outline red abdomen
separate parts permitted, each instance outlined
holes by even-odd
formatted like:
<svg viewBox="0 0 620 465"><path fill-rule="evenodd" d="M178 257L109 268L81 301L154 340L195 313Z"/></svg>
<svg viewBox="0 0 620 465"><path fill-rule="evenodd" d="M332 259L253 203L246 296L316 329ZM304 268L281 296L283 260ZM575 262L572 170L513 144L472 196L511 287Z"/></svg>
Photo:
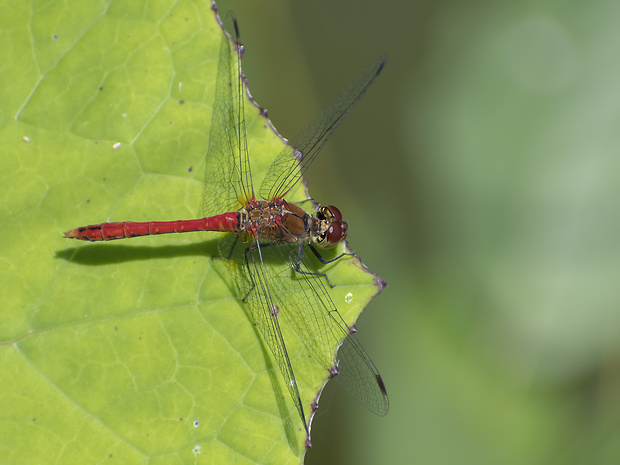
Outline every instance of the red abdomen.
<svg viewBox="0 0 620 465"><path fill-rule="evenodd" d="M240 214L236 211L210 217L200 219L153 222L115 222L79 227L64 233L64 237L90 241L103 241L148 235L202 231L239 232Z"/></svg>

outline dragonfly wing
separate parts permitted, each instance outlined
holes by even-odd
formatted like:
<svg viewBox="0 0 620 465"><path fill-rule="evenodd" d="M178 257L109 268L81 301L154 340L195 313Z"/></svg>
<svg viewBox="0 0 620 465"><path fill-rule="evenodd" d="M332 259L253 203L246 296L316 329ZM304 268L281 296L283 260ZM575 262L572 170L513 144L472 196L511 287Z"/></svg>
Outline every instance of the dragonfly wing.
<svg viewBox="0 0 620 465"><path fill-rule="evenodd" d="M239 41L239 33L236 20L232 14L228 14L225 21L227 30L231 31L230 37L226 32L222 35L215 86L215 95L212 114L208 150L206 156L205 179L202 212L205 216L212 216L230 211L234 211L241 207L252 194L244 114L244 88L241 61L243 47Z"/></svg>
<svg viewBox="0 0 620 465"><path fill-rule="evenodd" d="M263 199L270 199L283 197L299 180L332 134L376 79L385 65L386 57L381 57L374 62L355 79L312 121L295 137L288 142L290 146L282 150L275 159L261 185L260 194Z"/></svg>
<svg viewBox="0 0 620 465"><path fill-rule="evenodd" d="M363 405L369 410L378 415L382 416L386 415L389 409L389 401L385 385L380 374L374 364L357 339L353 334L349 334L344 340L338 351L338 357L339 361L338 366L339 373L336 379Z"/></svg>
<svg viewBox="0 0 620 465"><path fill-rule="evenodd" d="M385 415L390 407L386 389L380 374L369 356L355 337L338 311L327 290L325 277L316 275L316 270L306 254L302 253L300 265L301 273L295 272L293 278L277 280L275 275L273 281L277 281L280 287L289 289L289 294L295 294L296 298L287 299L292 304L283 306L285 315L299 336L316 360L329 370L333 368L335 357L339 374L336 378L361 404L371 411L379 415ZM292 259L299 250L295 247L291 248L290 244L283 244L291 249L289 255ZM333 353L338 346L337 358ZM284 278L280 272L279 277Z"/></svg>
<svg viewBox="0 0 620 465"><path fill-rule="evenodd" d="M279 243L264 244L261 249L264 268L253 292L249 295L247 300L250 307L260 306L262 310L254 308L251 313L264 313L266 305L277 307L279 318L283 315L287 322L294 330L309 352L326 370L331 371L336 363L336 349L340 346L337 357L339 374L336 378L363 405L378 415L385 415L388 410L388 398L381 376L370 358L347 326L328 293L325 283L325 277L316 275L316 271L306 254L302 253L300 265L302 273L296 272L290 264L295 262L299 249L299 244Z"/></svg>
<svg viewBox="0 0 620 465"><path fill-rule="evenodd" d="M220 240L219 246L222 256L228 258L235 284L238 289L239 296L247 305L252 319L259 330L266 344L272 353L285 381L288 390L307 432L308 424L305 417L297 383L280 326L280 321L283 296L277 294L278 288L272 288L271 265L264 265L264 251L255 237L250 243L243 243L240 236L229 236Z"/></svg>

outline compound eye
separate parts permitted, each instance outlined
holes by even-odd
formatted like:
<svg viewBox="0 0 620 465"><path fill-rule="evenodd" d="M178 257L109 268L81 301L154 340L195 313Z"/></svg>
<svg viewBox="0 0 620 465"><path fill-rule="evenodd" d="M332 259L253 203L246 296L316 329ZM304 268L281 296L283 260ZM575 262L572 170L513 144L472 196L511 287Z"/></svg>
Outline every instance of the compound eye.
<svg viewBox="0 0 620 465"><path fill-rule="evenodd" d="M339 223L343 222L342 221L342 214L338 208L332 205L329 205L327 208L331 213L335 220L336 221Z"/></svg>
<svg viewBox="0 0 620 465"><path fill-rule="evenodd" d="M334 246L345 239L347 235L347 222L342 220L342 215L340 211L337 207L331 205L320 207L317 213L317 219L327 225L327 230L323 230L316 240L317 244L324 248L329 248Z"/></svg>
<svg viewBox="0 0 620 465"><path fill-rule="evenodd" d="M342 222L342 215L340 211L336 206L330 205L331 206L323 207L329 212L329 216L333 218L332 221L337 222Z"/></svg>
<svg viewBox="0 0 620 465"><path fill-rule="evenodd" d="M342 215L340 211L337 207L331 205L329 206L321 206L317 212L317 216L319 219L331 222L342 222Z"/></svg>
<svg viewBox="0 0 620 465"><path fill-rule="evenodd" d="M332 223L328 230L326 234L327 243L324 245L327 247L332 247L334 246L346 238L347 232L347 222L338 221Z"/></svg>

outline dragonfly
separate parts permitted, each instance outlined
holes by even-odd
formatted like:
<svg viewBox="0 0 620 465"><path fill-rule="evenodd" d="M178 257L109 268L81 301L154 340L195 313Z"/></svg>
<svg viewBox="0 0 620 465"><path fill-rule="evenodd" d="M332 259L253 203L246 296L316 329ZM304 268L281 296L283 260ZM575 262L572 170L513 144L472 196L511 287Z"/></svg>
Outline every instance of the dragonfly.
<svg viewBox="0 0 620 465"><path fill-rule="evenodd" d="M332 285L325 273L319 273L310 258L310 253L323 265L352 254L345 252L329 260L323 257L321 250L332 248L347 239L348 225L337 206L315 206L311 214L297 204L284 199L297 183L331 135L379 75L385 64L385 56L376 60L354 80L276 156L263 181L257 196L254 190L246 133L244 101L245 80L241 63L244 47L240 41L238 24L233 15L228 15L220 47L209 143L206 155L205 182L202 210L204 217L199 219L140 222L109 222L79 227L65 232L63 237L88 241L105 241L149 235L198 231L215 231L227 233L218 243L219 252L229 265L240 296L276 361L308 437L309 430L294 370L281 329L282 315L314 358L345 386L362 405L378 415L385 415L389 407L387 392L382 378L374 364L354 335L355 328L347 326L326 289Z"/></svg>

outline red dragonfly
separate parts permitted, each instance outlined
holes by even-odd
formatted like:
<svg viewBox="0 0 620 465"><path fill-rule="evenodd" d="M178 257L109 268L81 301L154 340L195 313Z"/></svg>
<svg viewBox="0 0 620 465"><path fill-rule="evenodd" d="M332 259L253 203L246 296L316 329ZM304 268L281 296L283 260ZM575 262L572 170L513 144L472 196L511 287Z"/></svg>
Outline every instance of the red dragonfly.
<svg viewBox="0 0 620 465"><path fill-rule="evenodd" d="M389 405L385 386L378 370L342 318L327 291L326 284L331 285L326 275L317 271L307 255L308 250L324 265L349 254L345 252L327 261L317 249L332 247L346 239L348 226L335 206L320 206L311 215L296 204L288 202L283 198L298 182L327 140L383 69L385 57L378 59L349 84L323 112L299 133L275 159L260 187L260 201L255 195L251 173L244 118L244 79L241 66L243 50L236 21L231 14L227 23L235 38L226 33L221 42L210 136L206 162L206 183L203 206L204 217L200 219L154 222L114 222L79 227L65 232L63 237L89 241L104 241L148 235L197 231L216 231L229 233L219 243L220 254L228 260L241 298L248 306L254 320L279 367L307 434L309 430L292 365L280 327L280 320L283 315L305 345L311 355L345 386L368 409L380 415L386 415ZM339 346L337 360L333 352Z"/></svg>

